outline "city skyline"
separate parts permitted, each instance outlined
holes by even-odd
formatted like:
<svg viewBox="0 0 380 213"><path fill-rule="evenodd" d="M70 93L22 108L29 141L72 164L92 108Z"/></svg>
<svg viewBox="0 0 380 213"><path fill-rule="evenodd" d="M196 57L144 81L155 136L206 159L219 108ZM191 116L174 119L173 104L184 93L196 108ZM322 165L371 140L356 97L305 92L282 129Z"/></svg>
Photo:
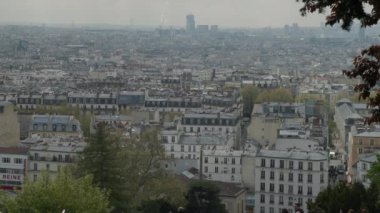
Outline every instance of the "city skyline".
<svg viewBox="0 0 380 213"><path fill-rule="evenodd" d="M237 3L231 0L210 0L206 2L198 0L191 1L187 0L176 1L170 0L145 1L129 0L124 1L118 0L113 0L109 1L103 0L83 0L79 1L69 0L65 1L31 0L22 1L18 0L10 2L0 1L0 19L2 24L6 23L27 24L75 24L79 25L92 24L129 25L161 26L168 27L172 26L177 27L185 27L185 16L192 13L195 17L196 25L200 24L217 25L224 27L238 27L250 28L273 27L282 27L287 24L297 23L301 26L320 26L320 22L324 22L324 15L309 15L303 18L298 11L301 5L294 0L286 0L279 2L275 0L241 0Z"/></svg>

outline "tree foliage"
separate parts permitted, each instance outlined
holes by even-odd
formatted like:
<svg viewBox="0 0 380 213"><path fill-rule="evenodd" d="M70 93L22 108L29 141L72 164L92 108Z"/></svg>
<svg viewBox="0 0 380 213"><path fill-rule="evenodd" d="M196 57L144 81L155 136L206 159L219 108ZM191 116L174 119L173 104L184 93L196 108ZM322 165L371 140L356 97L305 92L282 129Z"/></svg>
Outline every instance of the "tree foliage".
<svg viewBox="0 0 380 213"><path fill-rule="evenodd" d="M298 2L302 2L303 6L300 10L301 14L304 15L315 12L324 13L327 8L331 11L326 17L326 25L341 24L342 29L349 30L354 20L358 20L362 27L369 27L377 24L380 18L380 1L376 0L297 0ZM354 58L353 63L354 68L350 70L344 70L343 73L350 78L355 78L360 77L363 81L355 86L355 91L360 93L359 94L360 99L368 99L368 106L372 108L372 116L367 119L367 123L378 122L380 121L380 90L376 91L376 95L374 97L370 97L371 92L380 78L379 69L380 71L380 45L373 45L362 51L360 55Z"/></svg>
<svg viewBox="0 0 380 213"><path fill-rule="evenodd" d="M250 117L253 109L254 103L259 93L259 91L256 87L252 86L246 86L241 89L241 94L243 101L243 116L248 117Z"/></svg>
<svg viewBox="0 0 380 213"><path fill-rule="evenodd" d="M365 208L370 212L380 212L380 207L378 204L379 195L379 190L377 186L373 184L369 189L365 189L361 183L355 183L351 185L348 185L344 183L338 183L336 186L330 187L320 192L314 202L308 202L308 208L309 212L314 213L326 212L327 213L344 212L348 212L349 209L353 209L357 212L361 209Z"/></svg>
<svg viewBox="0 0 380 213"><path fill-rule="evenodd" d="M276 88L278 89L270 90L266 90L260 93L256 99L257 104L258 103L269 102L293 102L294 100L294 99L291 93L288 89L282 88Z"/></svg>
<svg viewBox="0 0 380 213"><path fill-rule="evenodd" d="M380 155L377 155L377 159L376 163L372 164L372 165L367 174L368 177L371 181L372 182L380 186Z"/></svg>
<svg viewBox="0 0 380 213"><path fill-rule="evenodd" d="M211 182L207 181L196 181L191 184L187 196L188 203L185 210L186 213L227 213L224 204L222 204L218 196L220 189L216 185Z"/></svg>
<svg viewBox="0 0 380 213"><path fill-rule="evenodd" d="M1 200L1 208L3 212L21 213L28 212L32 213L45 212L61 212L64 210L67 212L99 213L110 212L108 200L108 194L103 190L93 185L91 176L87 176L77 179L74 178L69 170L63 168L55 180L49 180L47 174L43 175L35 182L27 182L24 186L22 191L14 198L9 198L4 195Z"/></svg>
<svg viewBox="0 0 380 213"><path fill-rule="evenodd" d="M158 139L157 131L153 130L147 130L141 135L140 140L134 139L123 141L119 138L110 134L107 130L105 125L102 124L97 127L96 133L89 138L87 147L84 151L78 166L79 170L83 175L90 174L94 177L94 183L110 192L110 202L114 212L134 212L145 201L150 201L158 199L162 199L171 204L176 205L181 205L184 201L184 187L172 176L164 172L160 167L160 162L164 157L164 151Z"/></svg>

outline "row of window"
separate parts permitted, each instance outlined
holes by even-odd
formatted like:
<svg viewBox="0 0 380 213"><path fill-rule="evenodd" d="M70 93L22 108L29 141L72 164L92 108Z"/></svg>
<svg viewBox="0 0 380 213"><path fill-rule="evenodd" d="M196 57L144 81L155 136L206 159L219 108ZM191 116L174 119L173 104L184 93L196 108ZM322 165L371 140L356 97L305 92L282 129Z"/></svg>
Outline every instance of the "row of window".
<svg viewBox="0 0 380 213"><path fill-rule="evenodd" d="M267 166L266 159L261 159L261 167L265 167L276 168L285 168L285 160L279 160L279 162L278 167L276 167L276 163L275 159L270 159L269 162L269 166ZM304 162L302 161L298 161L298 165L297 169L302 170L307 170L312 171L316 169L314 168L313 167L313 162L307 162L307 163L304 168ZM294 161L290 161L292 160L288 161L288 169L296 169ZM322 171L324 170L324 162L320 162L319 166L319 170Z"/></svg>
<svg viewBox="0 0 380 213"><path fill-rule="evenodd" d="M16 164L22 164L23 162L24 161L20 158L13 158L13 163ZM11 163L11 158L7 157L3 157L2 159L2 163Z"/></svg>
<svg viewBox="0 0 380 213"><path fill-rule="evenodd" d="M42 124L42 129L43 131L47 131L48 129L48 124ZM59 130L62 131L66 131L66 125L64 124L60 124L61 129ZM57 131L58 124L53 124L52 127L52 131ZM33 130L36 131L39 129L39 125L37 124L33 124ZM71 127L72 131L76 131L77 129L77 125L72 125Z"/></svg>
<svg viewBox="0 0 380 213"><path fill-rule="evenodd" d="M230 158L224 157L220 162L223 164L228 164L230 161L230 164L235 165L236 163L236 159L234 158ZM214 163L217 164L219 163L219 158L217 157L214 158ZM204 159L204 163L209 163L209 161L208 157L205 157ZM239 162L241 165L241 159L240 157L240 162Z"/></svg>
<svg viewBox="0 0 380 213"><path fill-rule="evenodd" d="M15 174L23 174L24 172L24 170L22 169L14 169L4 168L0 168L0 173Z"/></svg>
<svg viewBox="0 0 380 213"><path fill-rule="evenodd" d="M302 185L298 186L298 190L296 191L293 190L293 185L288 185L288 189L287 194L296 194L303 195L303 187ZM284 188L284 184L279 184L278 191L277 193L285 193ZM266 190L266 185L263 181L261 184L260 182L260 191L265 192ZM275 192L275 184L271 183L269 185L269 192ZM311 185L310 187L309 185L307 188L307 195L311 195L313 194Z"/></svg>
<svg viewBox="0 0 380 213"><path fill-rule="evenodd" d="M182 120L182 124L189 125L228 125L230 126L235 124L235 120L231 119L215 119L197 118L183 118Z"/></svg>
<svg viewBox="0 0 380 213"><path fill-rule="evenodd" d="M212 131L212 132L216 131L214 127L213 127L209 129L207 128L209 127L204 127L204 131ZM194 132L194 128L193 127L189 127L189 132ZM197 133L201 132L201 128L199 127L198 126L196 132L199 132ZM228 127L227 129L226 127L225 132L225 133L229 133L230 132ZM187 128L185 127L183 127L183 131L186 132ZM219 132L222 132L223 131L221 127L219 128ZM233 131L232 131L233 133L235 132Z"/></svg>
<svg viewBox="0 0 380 213"><path fill-rule="evenodd" d="M217 167L214 167L214 173L219 173L219 167L215 166ZM236 173L236 169L235 168L231 168L231 174L235 174ZM209 172L208 166L205 166L204 168L204 172L207 173ZM224 169L220 172L223 173L228 173L228 169Z"/></svg>
<svg viewBox="0 0 380 213"><path fill-rule="evenodd" d="M260 179L265 180L267 179L266 172L267 171L262 170L260 174ZM291 171L288 175L287 181L292 182L294 181L294 175ZM269 179L271 180L275 180L275 173L274 171L270 171L269 175ZM313 175L311 174L307 174L307 181L308 183L312 183L313 179ZM298 174L298 182L300 182L302 183L304 178L304 174L300 174L302 173ZM278 178L279 181L284 181L284 173L282 172L280 172ZM324 174L320 174L320 183L324 183Z"/></svg>
<svg viewBox="0 0 380 213"><path fill-rule="evenodd" d="M294 200L297 203L303 204L303 198L301 197L298 198L288 197L287 203L285 203L284 198L283 196L279 196L278 203L280 205L284 205L293 206ZM260 203L263 204L267 202L266 197L268 197L264 194L261 194L260 197ZM275 200L274 195L269 195L269 200L269 204L275 204ZM308 201L310 201L313 199L309 198Z"/></svg>

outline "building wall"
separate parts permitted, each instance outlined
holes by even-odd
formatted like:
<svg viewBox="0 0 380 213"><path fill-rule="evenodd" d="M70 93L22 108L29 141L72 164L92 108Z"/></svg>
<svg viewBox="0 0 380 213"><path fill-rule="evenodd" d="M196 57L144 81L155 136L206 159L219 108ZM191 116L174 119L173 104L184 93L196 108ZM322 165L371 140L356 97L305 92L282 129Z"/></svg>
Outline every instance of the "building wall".
<svg viewBox="0 0 380 213"><path fill-rule="evenodd" d="M0 188L4 190L20 190L25 179L27 173L28 157L26 154L6 154L0 153Z"/></svg>
<svg viewBox="0 0 380 213"><path fill-rule="evenodd" d="M219 196L221 200L221 201L225 206L228 213L245 213L245 197L246 193L244 192L241 193L235 197Z"/></svg>
<svg viewBox="0 0 380 213"><path fill-rule="evenodd" d="M260 213L264 212L267 213L276 213L281 212L281 209L288 209L290 213L293 211L295 203L301 203L302 209L307 213L307 207L306 202L309 200L314 200L320 191L327 188L328 180L328 164L327 159L322 161L299 160L295 159L286 159L262 157L257 157L256 161L255 180L256 178L255 189L255 212ZM303 169L298 169L299 162L303 163ZM281 159L284 163L284 168L280 168L280 163ZM312 163L312 169L308 170L308 162ZM275 162L274 167L270 166L272 159ZM293 179L288 178L290 173L292 175ZM265 165L262 165L262 160L265 160ZM293 162L293 167L290 167L290 162ZM284 179L280 179L282 174ZM323 163L321 171L321 163ZM299 177L302 176L302 181Z"/></svg>
<svg viewBox="0 0 380 213"><path fill-rule="evenodd" d="M353 137L350 133L349 142L349 148L348 167L348 171L351 172L353 171L352 167L359 161L359 155L371 153L375 152L380 150L380 133L378 137L364 136L354 135Z"/></svg>
<svg viewBox="0 0 380 213"><path fill-rule="evenodd" d="M242 151L229 151L219 150L217 151L204 151L202 158L203 165L202 163L203 174L210 180L226 182L235 183L241 183L241 157Z"/></svg>
<svg viewBox="0 0 380 213"><path fill-rule="evenodd" d="M255 161L255 157L251 155L243 155L242 158L242 181L245 187L249 189L250 192L254 192L255 190L255 167L256 169Z"/></svg>
<svg viewBox="0 0 380 213"><path fill-rule="evenodd" d="M252 139L264 146L267 145L272 146L270 145L276 144L275 143L277 139L277 132L281 124L281 123L280 119L276 118L269 118L259 115L261 116L254 116L251 118L251 122L249 126L247 128L247 137L248 139Z"/></svg>
<svg viewBox="0 0 380 213"><path fill-rule="evenodd" d="M19 144L20 138L20 126L18 122L17 112L14 111L14 108L12 104L8 103L0 103L0 146L4 146L7 147L12 146L16 146Z"/></svg>

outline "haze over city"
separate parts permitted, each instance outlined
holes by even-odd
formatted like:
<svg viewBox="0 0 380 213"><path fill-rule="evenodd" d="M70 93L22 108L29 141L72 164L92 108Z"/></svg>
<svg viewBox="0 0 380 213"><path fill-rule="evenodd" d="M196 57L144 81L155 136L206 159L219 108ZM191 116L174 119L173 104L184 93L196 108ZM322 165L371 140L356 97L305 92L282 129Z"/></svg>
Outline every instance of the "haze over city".
<svg viewBox="0 0 380 213"><path fill-rule="evenodd" d="M299 12L301 5L294 0L209 0L126 0L67 0L63 1L53 0L18 0L10 1L0 0L0 23L33 24L98 24L129 25L162 26L167 27L184 25L184 18L186 14L195 14L197 24L216 24L222 27L281 27L286 24L297 23L301 26L319 26L324 20L324 15L309 15L306 17L302 17Z"/></svg>

